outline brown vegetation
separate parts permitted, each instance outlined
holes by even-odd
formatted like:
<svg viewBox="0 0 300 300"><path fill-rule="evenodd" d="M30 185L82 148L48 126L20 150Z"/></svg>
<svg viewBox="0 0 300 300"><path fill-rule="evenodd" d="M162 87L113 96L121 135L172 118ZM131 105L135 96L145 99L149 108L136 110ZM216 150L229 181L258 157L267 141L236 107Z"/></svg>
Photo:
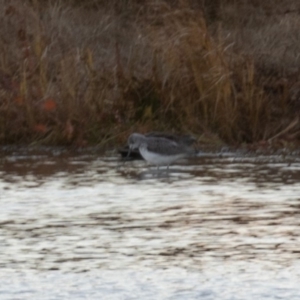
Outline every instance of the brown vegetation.
<svg viewBox="0 0 300 300"><path fill-rule="evenodd" d="M80 146L91 144L106 144L124 141L131 131L145 131L162 130L192 133L201 139L216 143L259 143L263 145L278 142L281 146L294 145L300 138L300 84L299 77L300 5L297 1L281 0L264 1L250 0L225 1L191 0L158 0L154 1L124 0L105 1L97 0L85 1L81 0L57 1L16 0L10 1L0 0L0 37L1 41L0 74L0 143L74 144Z"/></svg>

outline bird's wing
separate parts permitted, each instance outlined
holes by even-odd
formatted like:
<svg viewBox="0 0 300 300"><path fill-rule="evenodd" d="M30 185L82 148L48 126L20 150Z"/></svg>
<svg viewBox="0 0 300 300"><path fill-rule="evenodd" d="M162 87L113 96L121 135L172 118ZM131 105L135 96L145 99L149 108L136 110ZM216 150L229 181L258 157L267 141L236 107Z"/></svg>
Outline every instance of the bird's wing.
<svg viewBox="0 0 300 300"><path fill-rule="evenodd" d="M151 137L147 138L147 149L152 152L164 155L176 155L183 154L186 152L184 147L174 141L168 139L162 138L149 138Z"/></svg>

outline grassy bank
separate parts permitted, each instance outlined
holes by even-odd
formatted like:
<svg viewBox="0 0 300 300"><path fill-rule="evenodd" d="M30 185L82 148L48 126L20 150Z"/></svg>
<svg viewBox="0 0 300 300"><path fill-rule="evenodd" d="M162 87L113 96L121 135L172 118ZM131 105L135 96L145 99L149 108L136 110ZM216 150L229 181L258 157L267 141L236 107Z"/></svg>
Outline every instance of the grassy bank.
<svg viewBox="0 0 300 300"><path fill-rule="evenodd" d="M90 0L51 1L17 0L8 2L0 0L1 7L0 18L1 57L0 64L0 144L11 144L16 143L58 145L72 144L82 146L95 144L106 145L124 142L131 131L161 130L192 133L205 142L234 144L251 143L296 146L300 139L299 116L300 112L299 49L300 6L296 1L274 0L264 3L255 0L225 1L192 0L188 1L161 1L116 0L112 1Z"/></svg>

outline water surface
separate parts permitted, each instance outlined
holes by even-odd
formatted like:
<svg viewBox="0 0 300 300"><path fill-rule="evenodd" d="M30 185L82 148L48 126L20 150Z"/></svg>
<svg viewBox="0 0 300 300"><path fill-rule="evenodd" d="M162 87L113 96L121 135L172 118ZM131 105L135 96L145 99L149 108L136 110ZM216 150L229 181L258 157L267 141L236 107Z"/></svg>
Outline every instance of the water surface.
<svg viewBox="0 0 300 300"><path fill-rule="evenodd" d="M121 162L116 154L98 155L91 151L73 153L65 149L48 149L36 151L2 149L0 171L0 247L0 299L214 299L300 299L299 277L300 239L300 156L296 154L281 154L265 155L241 153L206 154L189 161L179 161L168 173L149 168L144 161Z"/></svg>

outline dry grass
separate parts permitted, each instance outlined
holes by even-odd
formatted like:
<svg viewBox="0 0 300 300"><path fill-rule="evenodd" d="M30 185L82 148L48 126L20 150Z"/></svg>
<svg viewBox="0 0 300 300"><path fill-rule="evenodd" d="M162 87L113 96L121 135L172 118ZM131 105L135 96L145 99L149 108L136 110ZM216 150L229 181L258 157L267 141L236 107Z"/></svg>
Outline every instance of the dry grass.
<svg viewBox="0 0 300 300"><path fill-rule="evenodd" d="M0 0L0 37L1 41L0 72L0 143L74 144L80 146L88 144L107 144L118 141L124 141L131 131L165 130L190 132L204 139L210 135L215 142L235 143L274 142L280 140L281 145L287 145L300 139L299 112L300 107L299 92L298 48L300 44L298 34L299 23L296 2L285 0L286 11L280 0L273 0L272 10L268 5L253 1L208 1L204 0L174 1L114 1L107 2L98 0L85 1L71 0L63 5L52 1L45 2L17 0L9 2Z"/></svg>

